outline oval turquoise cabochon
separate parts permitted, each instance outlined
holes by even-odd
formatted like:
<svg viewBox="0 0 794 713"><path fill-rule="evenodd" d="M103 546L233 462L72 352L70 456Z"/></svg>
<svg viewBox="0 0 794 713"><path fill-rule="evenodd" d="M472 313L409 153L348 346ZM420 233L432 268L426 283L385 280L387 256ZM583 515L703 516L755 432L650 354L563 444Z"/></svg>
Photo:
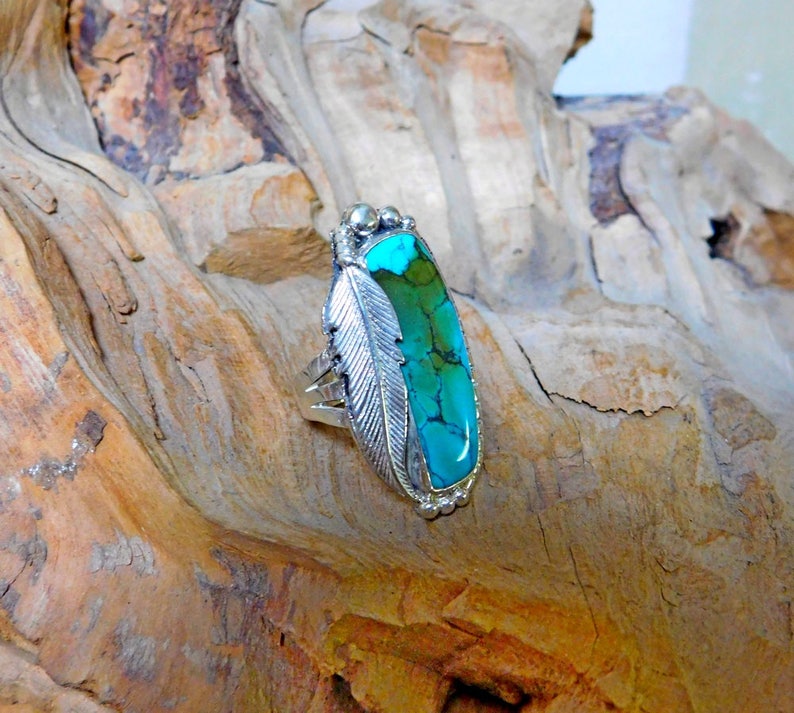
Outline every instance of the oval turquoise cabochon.
<svg viewBox="0 0 794 713"><path fill-rule="evenodd" d="M433 259L424 244L412 233L400 232L382 239L368 250L365 257L369 272L389 298L397 315L403 337L398 344L405 358L402 368L407 388L409 403L433 488L439 489L450 487L468 476L477 465L479 444L477 409L469 359L461 326L456 311Z"/></svg>

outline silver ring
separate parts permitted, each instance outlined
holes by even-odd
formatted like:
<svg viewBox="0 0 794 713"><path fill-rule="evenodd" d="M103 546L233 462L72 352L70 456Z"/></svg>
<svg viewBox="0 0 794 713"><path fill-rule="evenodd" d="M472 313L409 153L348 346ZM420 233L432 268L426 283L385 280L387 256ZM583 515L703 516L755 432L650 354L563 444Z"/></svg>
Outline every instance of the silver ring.
<svg viewBox="0 0 794 713"><path fill-rule="evenodd" d="M479 405L468 351L459 316L427 244L417 232L414 220L390 206L378 210L359 202L345 210L340 225L331 232L333 277L322 315L322 329L329 339L326 348L295 377L301 413L307 419L350 429L362 453L374 471L392 488L415 501L417 512L428 520L466 504L481 465L482 444Z"/></svg>

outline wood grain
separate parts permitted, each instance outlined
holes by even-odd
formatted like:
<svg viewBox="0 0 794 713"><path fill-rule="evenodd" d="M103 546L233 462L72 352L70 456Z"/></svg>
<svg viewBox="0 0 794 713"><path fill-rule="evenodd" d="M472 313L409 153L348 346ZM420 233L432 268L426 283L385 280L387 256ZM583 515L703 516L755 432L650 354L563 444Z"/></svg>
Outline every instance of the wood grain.
<svg viewBox="0 0 794 713"><path fill-rule="evenodd" d="M693 89L677 89L656 97L561 99L550 95L555 75L590 21L584 0L493 3L379 2L356 12L345 2L36 0L0 5L0 442L0 638L0 707L16 702L30 710L335 711L785 711L794 697L792 586L794 269L791 257L794 169L749 126L724 114ZM345 205L358 198L413 213L456 294L479 381L484 428L484 471L468 508L428 524L369 471L350 436L300 419L290 379L323 345L319 315L330 273L325 235Z"/></svg>

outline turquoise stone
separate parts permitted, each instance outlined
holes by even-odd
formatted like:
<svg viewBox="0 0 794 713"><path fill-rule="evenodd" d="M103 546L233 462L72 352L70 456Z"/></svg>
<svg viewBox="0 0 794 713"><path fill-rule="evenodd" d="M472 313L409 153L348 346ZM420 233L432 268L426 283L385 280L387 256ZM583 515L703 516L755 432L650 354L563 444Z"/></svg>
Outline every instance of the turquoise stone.
<svg viewBox="0 0 794 713"><path fill-rule="evenodd" d="M409 403L433 488L440 489L454 485L472 472L478 461L478 433L477 410L468 354L458 316L434 261L423 243L413 233L401 232L384 239L369 249L365 259L371 275L384 291L394 307L403 336L399 346L405 358L402 368L407 388Z"/></svg>

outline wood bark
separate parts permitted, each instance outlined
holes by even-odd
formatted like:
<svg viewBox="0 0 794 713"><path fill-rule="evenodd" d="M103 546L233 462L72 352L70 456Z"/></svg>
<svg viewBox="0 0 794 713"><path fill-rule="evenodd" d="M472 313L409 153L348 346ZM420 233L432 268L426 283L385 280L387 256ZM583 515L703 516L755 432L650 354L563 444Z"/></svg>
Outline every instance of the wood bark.
<svg viewBox="0 0 794 713"><path fill-rule="evenodd" d="M583 0L358 3L236 0L8 0L0 5L0 568L0 710L413 712L520 711L785 711L794 701L793 579L794 467L794 169L748 125L728 117L694 90L679 88L657 97L558 99L550 91L562 61L590 34L591 12ZM326 235L345 205L357 199L412 212L455 291L477 371L484 428L484 470L468 508L428 523L370 473L348 435L300 419L291 378L324 344L318 320L330 273Z"/></svg>

